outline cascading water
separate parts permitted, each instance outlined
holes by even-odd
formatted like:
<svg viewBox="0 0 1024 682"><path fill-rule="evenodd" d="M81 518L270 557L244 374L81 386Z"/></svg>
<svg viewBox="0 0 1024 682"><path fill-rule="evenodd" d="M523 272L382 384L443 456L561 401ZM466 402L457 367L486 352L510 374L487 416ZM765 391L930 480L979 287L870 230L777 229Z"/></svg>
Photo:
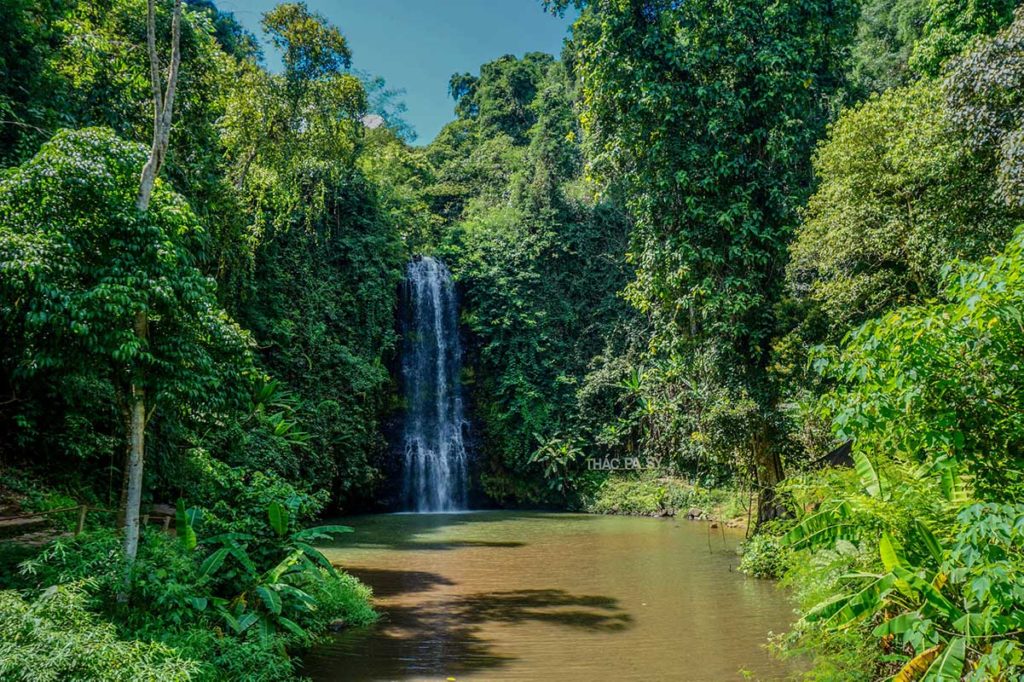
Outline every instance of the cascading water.
<svg viewBox="0 0 1024 682"><path fill-rule="evenodd" d="M419 512L455 511L465 509L467 494L467 457L463 437L464 417L460 382L461 354L457 323L457 301L451 276L444 264L430 257L419 257L408 264L402 300L403 307L402 322L403 343L402 374L406 411L403 433L404 456L403 495L407 508Z"/></svg>

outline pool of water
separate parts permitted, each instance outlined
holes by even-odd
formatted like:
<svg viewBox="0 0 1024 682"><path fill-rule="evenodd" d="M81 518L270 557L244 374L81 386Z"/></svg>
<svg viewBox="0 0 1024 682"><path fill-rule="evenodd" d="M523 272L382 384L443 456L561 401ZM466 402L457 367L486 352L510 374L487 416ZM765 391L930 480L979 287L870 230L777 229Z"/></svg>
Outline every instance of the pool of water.
<svg viewBox="0 0 1024 682"><path fill-rule="evenodd" d="M738 572L736 550L741 534L684 520L526 512L479 512L456 514L402 514L353 517L341 520L357 530L322 550L334 562L372 586L383 619L371 628L340 633L305 657L303 673L316 680L555 680L566 682L605 680L676 680L787 679L795 670L771 658L764 647L769 631L784 631L794 616L783 592L772 582L749 578Z"/></svg>

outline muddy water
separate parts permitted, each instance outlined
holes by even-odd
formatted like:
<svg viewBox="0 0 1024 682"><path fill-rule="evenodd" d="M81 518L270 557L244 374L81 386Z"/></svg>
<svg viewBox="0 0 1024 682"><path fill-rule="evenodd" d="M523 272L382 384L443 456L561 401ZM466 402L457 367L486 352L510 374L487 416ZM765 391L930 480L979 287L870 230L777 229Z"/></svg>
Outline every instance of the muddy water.
<svg viewBox="0 0 1024 682"><path fill-rule="evenodd" d="M793 616L784 595L774 584L738 574L735 548L742 537L695 522L644 518L509 512L377 515L344 519L357 530L324 549L329 558L372 586L384 618L372 629L342 633L307 656L303 672L315 680L556 680L564 682L743 679L743 671L760 680L784 680L795 671L772 659L764 648L767 632L784 630Z"/></svg>

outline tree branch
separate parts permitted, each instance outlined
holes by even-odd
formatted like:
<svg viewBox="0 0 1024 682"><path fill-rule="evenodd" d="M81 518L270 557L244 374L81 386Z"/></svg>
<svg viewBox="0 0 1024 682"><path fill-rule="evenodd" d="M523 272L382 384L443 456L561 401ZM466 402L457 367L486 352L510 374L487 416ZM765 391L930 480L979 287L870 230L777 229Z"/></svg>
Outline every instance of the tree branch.
<svg viewBox="0 0 1024 682"><path fill-rule="evenodd" d="M172 20L171 59L165 91L162 86L159 57L156 46L155 9L155 0L148 0L147 29L147 43L150 62L150 75L154 106L153 137L150 155L142 171L136 205L140 212L145 212L148 208L154 184L164 160L168 146L173 114L173 102L175 94L180 63L180 24L182 8L182 0L175 0Z"/></svg>

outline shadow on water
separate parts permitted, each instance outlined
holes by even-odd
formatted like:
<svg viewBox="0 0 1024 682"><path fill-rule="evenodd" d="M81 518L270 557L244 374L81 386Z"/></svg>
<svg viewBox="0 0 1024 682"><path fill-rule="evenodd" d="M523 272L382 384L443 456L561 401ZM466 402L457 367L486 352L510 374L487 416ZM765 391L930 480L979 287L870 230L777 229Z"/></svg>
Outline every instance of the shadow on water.
<svg viewBox="0 0 1024 682"><path fill-rule="evenodd" d="M399 570L351 567L344 570L373 588L374 596L378 598L388 598L403 594L426 592L431 590L438 586L450 586L455 583L447 578L438 574L425 571L407 571Z"/></svg>
<svg viewBox="0 0 1024 682"><path fill-rule="evenodd" d="M593 595L575 595L561 589L531 589L456 595L422 603L389 606L377 627L338 634L329 645L319 648L305 660L302 673L320 680L398 680L429 676L455 676L495 669L513 662L517 657L496 650L493 643L480 632L490 624L516 625L542 623L578 631L612 633L627 630L633 623L632 617L620 608L616 599ZM408 592L429 590L432 586L451 584L442 576L421 571L361 570L356 568L351 571L372 586L379 597L386 597ZM365 663L356 670L334 668L339 659L356 653Z"/></svg>
<svg viewBox="0 0 1024 682"><path fill-rule="evenodd" d="M329 559L373 587L382 619L370 629L343 631L305 656L302 674L320 682L338 680L419 682L429 680L526 680L559 679L564 681L682 679L704 682L737 679L740 668L759 679L786 679L799 668L771 661L763 647L765 633L783 628L791 621L791 608L773 586L734 573L735 554L725 545L734 545L739 536L701 525L661 520L551 513L490 511L473 513L368 515L338 520L356 530L322 547ZM687 646L679 646L679 633L686 633Z"/></svg>
<svg viewBox="0 0 1024 682"><path fill-rule="evenodd" d="M396 515L371 515L346 517L332 521L354 527L355 533L335 536L335 540L319 543L319 547L324 550L340 550L357 548L403 550L429 550L442 551L473 547L490 548L514 548L526 546L526 541L496 541L459 539L423 540L421 536L440 532L446 534L462 526L479 526L489 523L506 523L522 520L537 522L565 519L566 514L529 511L480 511L474 512L401 514L402 524L395 524L388 519ZM584 515L573 515L574 519L589 519Z"/></svg>
<svg viewBox="0 0 1024 682"><path fill-rule="evenodd" d="M464 548L512 548L523 547L527 543L516 541L485 541L463 540L449 540L445 541L414 541L392 542L385 546L390 549L401 550L430 550L430 551L459 549ZM351 546L361 546L380 547L380 543L369 543L363 544L357 543Z"/></svg>
<svg viewBox="0 0 1024 682"><path fill-rule="evenodd" d="M459 598L455 603L453 611L465 622L472 623L496 622L507 623L520 623L528 621L535 621L593 631L612 632L624 630L632 623L632 618L618 607L617 600L609 597L585 595L576 596L559 589L533 589L470 595Z"/></svg>
<svg viewBox="0 0 1024 682"><path fill-rule="evenodd" d="M496 669L514 661L515 657L498 653L490 642L482 637L474 626L452 622L442 623L418 613L420 608L397 607L390 610L381 624L373 628L338 635L329 644L318 647L304 659L301 674L320 681L339 680L362 682L424 678L437 679ZM340 662L358 656L361 665L353 667ZM421 632L416 627L431 628Z"/></svg>

